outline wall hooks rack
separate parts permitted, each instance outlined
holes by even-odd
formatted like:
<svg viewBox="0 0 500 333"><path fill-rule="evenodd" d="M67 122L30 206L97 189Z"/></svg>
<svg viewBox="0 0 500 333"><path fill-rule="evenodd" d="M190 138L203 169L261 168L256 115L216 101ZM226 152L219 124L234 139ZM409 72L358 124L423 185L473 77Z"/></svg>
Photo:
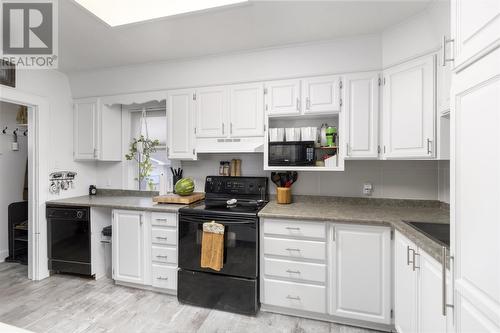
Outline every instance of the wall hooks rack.
<svg viewBox="0 0 500 333"><path fill-rule="evenodd" d="M18 127L17 127L13 130L9 131L9 127L7 126L6 126L2 129L1 134L8 135L12 135L16 136L20 135L17 133L20 131ZM27 136L28 134L28 129L24 129L26 130L22 131L23 136Z"/></svg>

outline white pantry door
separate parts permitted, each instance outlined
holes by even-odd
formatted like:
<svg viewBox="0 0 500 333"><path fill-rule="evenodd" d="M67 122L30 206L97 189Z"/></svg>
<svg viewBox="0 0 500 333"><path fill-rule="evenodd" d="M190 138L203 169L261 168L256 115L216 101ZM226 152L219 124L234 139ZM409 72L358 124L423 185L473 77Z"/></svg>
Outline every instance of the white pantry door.
<svg viewBox="0 0 500 333"><path fill-rule="evenodd" d="M454 258L454 272L456 332L500 332L500 47L455 75L452 82L452 123L455 127L452 131L451 188L451 202L452 254Z"/></svg>

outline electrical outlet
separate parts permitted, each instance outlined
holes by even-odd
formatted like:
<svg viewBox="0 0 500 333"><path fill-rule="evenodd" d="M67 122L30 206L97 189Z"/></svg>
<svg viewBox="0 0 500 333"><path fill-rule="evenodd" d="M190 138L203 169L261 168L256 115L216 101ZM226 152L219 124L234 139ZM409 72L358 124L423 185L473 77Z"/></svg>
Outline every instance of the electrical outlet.
<svg viewBox="0 0 500 333"><path fill-rule="evenodd" d="M373 191L373 185L370 183L364 183L363 186L363 194L366 196L371 196Z"/></svg>

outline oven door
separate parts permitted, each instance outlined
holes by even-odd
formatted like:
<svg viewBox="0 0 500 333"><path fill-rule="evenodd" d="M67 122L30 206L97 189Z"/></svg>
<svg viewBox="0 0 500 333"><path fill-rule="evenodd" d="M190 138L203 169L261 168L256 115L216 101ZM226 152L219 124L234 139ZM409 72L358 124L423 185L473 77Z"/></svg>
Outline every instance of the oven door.
<svg viewBox="0 0 500 333"><path fill-rule="evenodd" d="M238 277L249 278L258 278L258 218L254 216L224 215L189 214L181 213L179 220L179 267L183 269L202 272L207 272ZM213 221L225 225L224 238L224 252L223 267L219 272L206 268L200 267L201 257L201 246L203 230L203 223Z"/></svg>

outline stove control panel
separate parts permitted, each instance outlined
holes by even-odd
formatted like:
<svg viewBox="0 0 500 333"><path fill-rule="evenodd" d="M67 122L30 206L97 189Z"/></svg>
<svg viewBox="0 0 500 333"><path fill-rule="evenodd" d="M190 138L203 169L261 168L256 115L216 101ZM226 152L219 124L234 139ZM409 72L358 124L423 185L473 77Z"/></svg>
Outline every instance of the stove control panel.
<svg viewBox="0 0 500 333"><path fill-rule="evenodd" d="M267 184L267 177L236 177L214 176L207 176L205 184L205 192L215 194L226 194L249 195L253 195L258 196L267 195L268 191Z"/></svg>

